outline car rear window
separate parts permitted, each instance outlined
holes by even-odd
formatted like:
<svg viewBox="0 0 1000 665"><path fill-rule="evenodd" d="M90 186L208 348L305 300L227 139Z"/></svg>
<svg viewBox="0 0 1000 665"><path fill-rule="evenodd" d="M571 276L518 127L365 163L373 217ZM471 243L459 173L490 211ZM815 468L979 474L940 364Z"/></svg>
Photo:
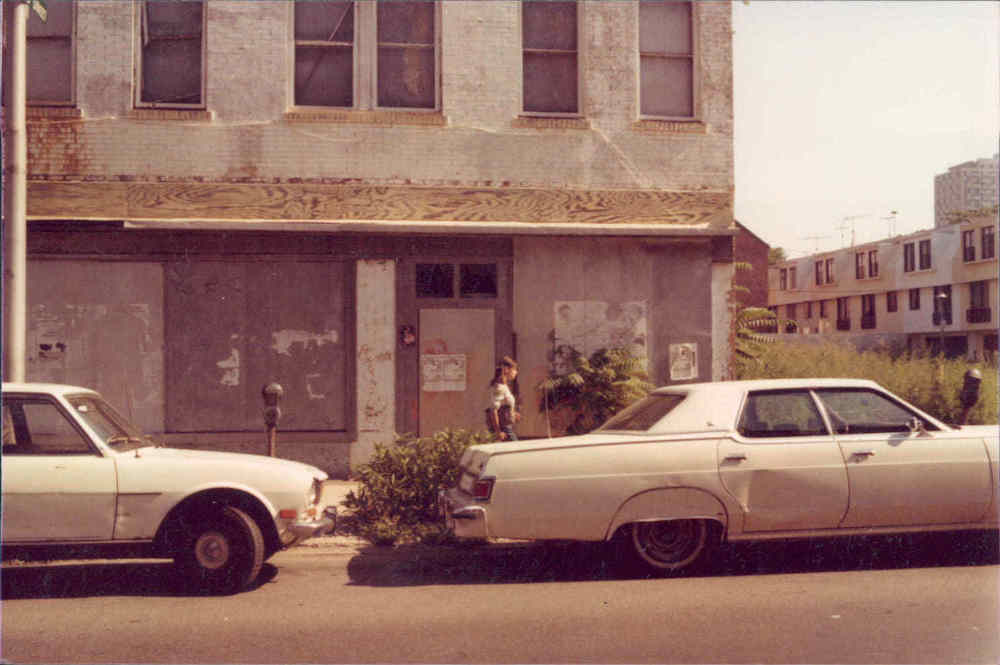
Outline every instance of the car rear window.
<svg viewBox="0 0 1000 665"><path fill-rule="evenodd" d="M598 429L598 431L614 430L637 431L647 431L672 411L685 399L686 395L682 394L654 394L640 400L614 416Z"/></svg>

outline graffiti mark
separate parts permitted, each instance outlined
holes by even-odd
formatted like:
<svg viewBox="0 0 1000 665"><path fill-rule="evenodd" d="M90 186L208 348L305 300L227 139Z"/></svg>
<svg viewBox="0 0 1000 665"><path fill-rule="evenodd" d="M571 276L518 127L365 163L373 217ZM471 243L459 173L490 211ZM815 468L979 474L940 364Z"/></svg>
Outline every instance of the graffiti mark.
<svg viewBox="0 0 1000 665"><path fill-rule="evenodd" d="M240 353L238 349L232 348L229 357L216 363L216 366L224 370L220 382L222 385L232 387L240 385Z"/></svg>
<svg viewBox="0 0 1000 665"><path fill-rule="evenodd" d="M328 330L322 333L317 333L304 330L289 329L272 332L272 349L277 353L283 355L292 355L292 347L299 343L303 348L320 347L329 344L337 344L339 340L339 332L335 330Z"/></svg>

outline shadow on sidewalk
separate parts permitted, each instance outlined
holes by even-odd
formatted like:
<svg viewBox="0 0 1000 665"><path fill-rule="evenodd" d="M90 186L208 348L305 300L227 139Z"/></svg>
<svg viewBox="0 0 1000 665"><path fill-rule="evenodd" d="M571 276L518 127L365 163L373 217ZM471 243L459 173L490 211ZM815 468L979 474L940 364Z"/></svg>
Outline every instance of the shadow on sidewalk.
<svg viewBox="0 0 1000 665"><path fill-rule="evenodd" d="M353 585L388 587L433 585L499 584L637 579L644 576L630 573L620 564L614 548L602 543L519 543L506 544L437 546L405 545L389 548L371 546L364 549L348 563L348 573ZM997 533L976 532L924 535L905 535L818 540L730 544L719 549L710 565L700 576L730 576L900 569L933 567L997 565L1000 560Z"/></svg>

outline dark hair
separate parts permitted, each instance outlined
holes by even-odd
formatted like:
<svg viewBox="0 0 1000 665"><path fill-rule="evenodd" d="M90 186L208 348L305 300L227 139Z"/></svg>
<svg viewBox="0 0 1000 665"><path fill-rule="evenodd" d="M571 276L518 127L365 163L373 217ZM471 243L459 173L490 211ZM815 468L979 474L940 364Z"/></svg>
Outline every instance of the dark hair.
<svg viewBox="0 0 1000 665"><path fill-rule="evenodd" d="M508 356L504 356L501 360L499 366L508 368L517 369L517 362Z"/></svg>
<svg viewBox="0 0 1000 665"><path fill-rule="evenodd" d="M488 385L492 386L504 382L504 370L505 368L502 362L496 366L494 376Z"/></svg>

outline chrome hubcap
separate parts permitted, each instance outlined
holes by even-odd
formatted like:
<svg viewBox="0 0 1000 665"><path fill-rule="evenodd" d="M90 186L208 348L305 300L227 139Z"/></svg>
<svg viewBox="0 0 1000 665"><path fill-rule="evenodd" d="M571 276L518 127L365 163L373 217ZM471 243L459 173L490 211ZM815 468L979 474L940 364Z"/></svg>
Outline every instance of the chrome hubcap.
<svg viewBox="0 0 1000 665"><path fill-rule="evenodd" d="M230 545L228 539L221 533L211 530L200 535L195 543L194 550L196 559L200 566L207 569L214 570L223 567L230 557Z"/></svg>
<svg viewBox="0 0 1000 665"><path fill-rule="evenodd" d="M699 553L704 543L706 536L704 525L695 520L677 520L661 522L638 523L633 526L633 543L642 557L657 567L672 569L681 567L691 562Z"/></svg>

